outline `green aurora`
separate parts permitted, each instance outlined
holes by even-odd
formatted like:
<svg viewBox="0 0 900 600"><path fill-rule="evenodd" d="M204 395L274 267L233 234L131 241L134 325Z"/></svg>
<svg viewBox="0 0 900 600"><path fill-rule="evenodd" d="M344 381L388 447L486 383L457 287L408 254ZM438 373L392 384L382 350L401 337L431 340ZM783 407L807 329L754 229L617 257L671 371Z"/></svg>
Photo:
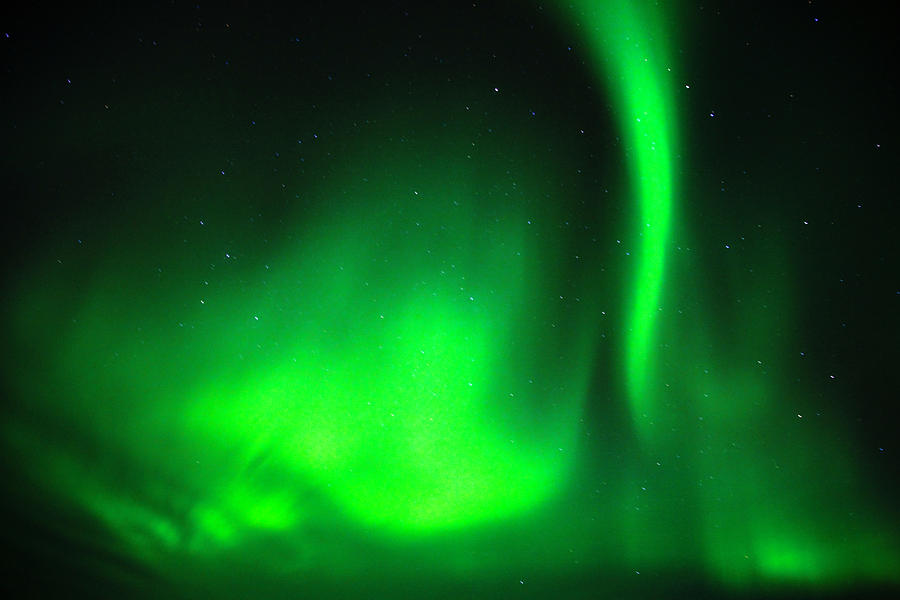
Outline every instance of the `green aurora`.
<svg viewBox="0 0 900 600"><path fill-rule="evenodd" d="M48 507L65 506L59 527L71 539L87 538L180 589L238 590L228 574L249 573L268 581L360 580L376 572L439 578L523 577L522 573L578 574L600 568L635 575L683 569L733 591L785 585L812 591L900 583L900 549L885 522L892 518L856 470L848 449L783 416L785 400L806 393L786 375L794 304L782 248L748 247L757 265L724 337L705 317L716 310L717 284L707 279L690 240L696 236L679 174L688 160L682 152L672 17L650 2L577 2L541 12L548 24L579 39L581 56L610 97L621 143L623 174L615 201L625 233L615 259L596 250L607 208L585 206L596 186L560 188L584 148L563 145L543 151L556 132L552 124L524 126L518 116L531 108L521 95L509 100L492 120L492 136L477 138L484 125L463 94L437 99L413 112L394 114L373 98L367 128L334 135L354 138L346 147L305 134L301 143L344 150L326 176L302 179L303 202L281 207L277 224L211 199L218 191L199 182L161 181L136 193L149 207L146 226L119 215L65 252L49 242L16 272L7 301L8 383L17 396L1 429L7 448ZM626 413L615 441L601 441L596 405L600 396ZM253 183L225 170L236 196L253 193ZM181 205L190 206L176 226L156 227ZM218 584L201 582L211 572Z"/></svg>

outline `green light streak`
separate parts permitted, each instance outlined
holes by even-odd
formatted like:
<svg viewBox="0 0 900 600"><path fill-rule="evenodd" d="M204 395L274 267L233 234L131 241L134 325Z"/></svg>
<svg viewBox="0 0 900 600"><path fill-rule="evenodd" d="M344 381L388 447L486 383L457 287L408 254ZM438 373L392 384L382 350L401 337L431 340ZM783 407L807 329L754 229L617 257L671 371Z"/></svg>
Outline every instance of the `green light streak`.
<svg viewBox="0 0 900 600"><path fill-rule="evenodd" d="M645 438L649 436L656 413L653 390L656 328L663 286L667 247L670 231L674 185L672 170L676 118L669 75L671 62L665 47L666 33L659 21L654 9L639 2L597 2L585 0L572 3L573 16L589 49L594 64L610 83L611 90L617 99L617 114L625 139L625 151L628 159L637 206L637 228L633 233L638 245L635 259L633 284L629 289L630 307L626 323L628 335L625 345L625 373L631 410L637 432Z"/></svg>

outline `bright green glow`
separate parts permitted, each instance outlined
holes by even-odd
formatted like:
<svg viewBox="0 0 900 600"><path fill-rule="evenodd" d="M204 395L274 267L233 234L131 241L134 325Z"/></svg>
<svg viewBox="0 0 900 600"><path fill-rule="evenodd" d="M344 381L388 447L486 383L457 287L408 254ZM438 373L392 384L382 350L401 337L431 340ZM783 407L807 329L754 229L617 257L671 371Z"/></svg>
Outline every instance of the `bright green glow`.
<svg viewBox="0 0 900 600"><path fill-rule="evenodd" d="M492 384L486 369L492 368L488 338L498 335L484 318L483 310L470 308L465 303L424 298L411 302L408 314L369 315L372 321L339 346L339 353L309 357L304 365L292 358L261 377L207 387L189 406L185 422L186 429L208 435L211 446L220 438L229 446L237 442L247 449L238 464L272 463L287 472L280 475L320 484L340 507L361 522L397 530L444 528L516 513L533 506L558 485L563 463L557 456L521 456L528 439L516 446L484 421ZM319 354L314 347L298 346L294 355ZM384 485L387 470L393 484ZM526 473L521 477L510 477L509 473Z"/></svg>
<svg viewBox="0 0 900 600"><path fill-rule="evenodd" d="M625 346L625 372L631 409L638 433L647 437L657 409L652 400L651 383L655 375L655 325L658 319L672 209L673 181L672 170L676 115L671 96L670 61L665 45L666 33L657 21L658 15L641 3L624 1L602 2L581 0L572 4L575 18L596 65L609 79L613 93L618 97L617 115L622 129L638 208L635 236L638 245L635 258L633 285L628 288L631 306L626 321L629 334Z"/></svg>
<svg viewBox="0 0 900 600"><path fill-rule="evenodd" d="M557 489L572 459L572 424L583 401L583 382L553 400L566 408L545 416L546 440L495 427L496 415L544 400L531 383L527 363L511 361L500 352L513 337L512 321L528 309L530 275L522 257L533 252L527 237L528 217L512 207L491 232L469 234L471 213L460 206L471 201L442 191L438 174L419 176L421 183L400 185L375 180L353 192L361 201L353 217L371 231L363 236L358 226L329 221L309 229L303 247L316 247L315 256L305 259L303 248L270 268L266 285L273 290L271 299L260 304L258 314L262 336L278 336L287 323L294 334L282 343L277 357L266 358L265 366L198 386L185 411L184 429L215 443L244 447L237 464L264 463L280 477L296 478L319 488L351 519L398 534L450 528L514 516L538 505ZM373 197L409 202L412 215L399 222L365 207ZM586 378L585 356L549 377L569 381ZM498 239L509 243L506 251L492 254L487 248ZM372 164L372 172L391 172L395 167ZM274 331L265 331L265 323L275 318ZM461 247L460 234L470 240Z"/></svg>

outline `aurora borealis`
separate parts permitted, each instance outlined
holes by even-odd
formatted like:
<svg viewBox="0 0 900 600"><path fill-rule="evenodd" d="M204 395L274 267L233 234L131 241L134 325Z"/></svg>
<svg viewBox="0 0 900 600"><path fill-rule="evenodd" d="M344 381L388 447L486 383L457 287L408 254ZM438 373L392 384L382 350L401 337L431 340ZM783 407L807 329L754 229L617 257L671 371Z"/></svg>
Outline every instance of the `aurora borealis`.
<svg viewBox="0 0 900 600"><path fill-rule="evenodd" d="M10 13L2 41L6 76L4 194L22 209L7 224L4 281L4 542L16 557L8 587L98 597L621 597L890 596L900 585L894 405L898 291L892 137L893 78L869 59L888 48L878 16L824 11L812 3L760 11L752 6L581 0L569 3L439 3L432 5L246 7L167 4L133 8L78 8L67 14Z"/></svg>

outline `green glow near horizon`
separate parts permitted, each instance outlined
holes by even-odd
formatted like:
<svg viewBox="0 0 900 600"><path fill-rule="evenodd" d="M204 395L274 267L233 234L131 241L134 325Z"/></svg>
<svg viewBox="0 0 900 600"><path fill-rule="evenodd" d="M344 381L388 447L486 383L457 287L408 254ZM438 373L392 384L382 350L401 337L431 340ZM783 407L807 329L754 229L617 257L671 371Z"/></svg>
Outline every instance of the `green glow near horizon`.
<svg viewBox="0 0 900 600"><path fill-rule="evenodd" d="M175 545L188 553L225 551L264 533L300 531L330 512L328 519L369 527L385 538L409 538L507 521L534 510L558 493L577 457L575 438L590 374L594 326L556 327L554 312L561 300L543 295L541 287L561 276L536 270L535 264L560 252L541 241L553 231L555 208L538 206L533 199L547 195L552 172L531 168L524 153L507 162L520 203L478 202L495 181L475 162L448 156L434 166L419 163L413 139L379 159L349 157L337 182L312 193L343 199L338 212L302 222L299 241L213 259L213 268L204 262L167 264L144 297L133 295L144 283L116 258L96 269L85 302L66 310L37 286L24 284L17 326L58 349L54 378L68 382L69 403L59 408L92 436L144 465L158 464L168 479L187 481L176 523L159 515L157 525L137 526L141 513L114 501L113 482L86 475L91 492L69 491L115 530L141 529L140 544L158 549ZM70 311L75 316L57 329L46 316ZM57 263L34 280L58 278L65 267ZM415 126L384 119L385 131ZM554 357L547 362L534 352L535 343ZM581 320L588 313L575 306L570 313ZM502 139L524 135L511 126ZM445 135L447 147L467 146ZM89 421L78 415L83 409L97 414ZM522 331L536 341L517 344ZM90 371L104 374L98 380L81 376Z"/></svg>

